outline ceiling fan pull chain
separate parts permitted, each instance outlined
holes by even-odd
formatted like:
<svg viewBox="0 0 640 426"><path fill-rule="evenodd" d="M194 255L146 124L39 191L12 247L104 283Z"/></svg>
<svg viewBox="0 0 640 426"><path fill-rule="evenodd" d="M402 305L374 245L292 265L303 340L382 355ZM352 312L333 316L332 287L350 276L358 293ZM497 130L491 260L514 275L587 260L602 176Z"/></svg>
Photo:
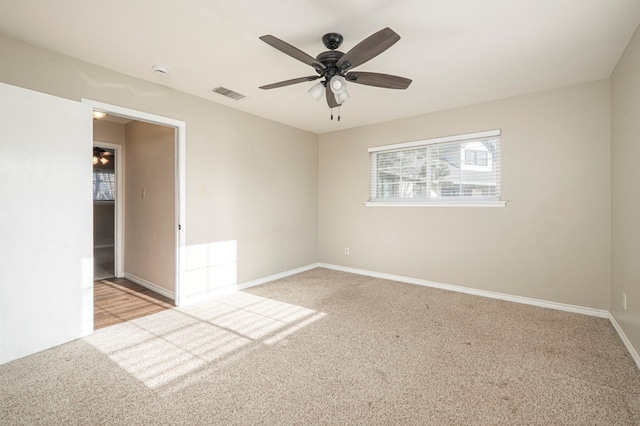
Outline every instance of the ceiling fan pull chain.
<svg viewBox="0 0 640 426"><path fill-rule="evenodd" d="M333 108L331 108L331 120L333 120Z"/></svg>
<svg viewBox="0 0 640 426"><path fill-rule="evenodd" d="M341 118L340 113L340 107L338 107L338 112L337 121L339 122Z"/></svg>

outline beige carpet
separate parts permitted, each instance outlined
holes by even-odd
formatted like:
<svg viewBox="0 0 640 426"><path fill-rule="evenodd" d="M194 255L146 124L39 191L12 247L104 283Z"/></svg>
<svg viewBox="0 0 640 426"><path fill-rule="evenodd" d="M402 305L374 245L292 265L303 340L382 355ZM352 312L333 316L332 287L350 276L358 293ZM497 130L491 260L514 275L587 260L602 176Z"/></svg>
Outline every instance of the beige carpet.
<svg viewBox="0 0 640 426"><path fill-rule="evenodd" d="M379 424L640 425L640 373L608 320L320 269L314 270L195 306L167 311L95 332L92 336L0 366L0 424L266 424Z"/></svg>

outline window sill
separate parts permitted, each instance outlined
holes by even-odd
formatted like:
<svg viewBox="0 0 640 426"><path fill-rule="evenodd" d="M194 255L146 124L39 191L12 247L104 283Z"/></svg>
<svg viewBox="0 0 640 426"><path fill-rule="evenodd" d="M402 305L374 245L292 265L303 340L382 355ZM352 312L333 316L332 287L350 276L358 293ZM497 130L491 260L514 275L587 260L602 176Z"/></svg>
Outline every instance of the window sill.
<svg viewBox="0 0 640 426"><path fill-rule="evenodd" d="M433 201L431 202L365 202L365 206L370 207L482 207L501 208L506 207L506 201L471 201L449 202L437 202Z"/></svg>

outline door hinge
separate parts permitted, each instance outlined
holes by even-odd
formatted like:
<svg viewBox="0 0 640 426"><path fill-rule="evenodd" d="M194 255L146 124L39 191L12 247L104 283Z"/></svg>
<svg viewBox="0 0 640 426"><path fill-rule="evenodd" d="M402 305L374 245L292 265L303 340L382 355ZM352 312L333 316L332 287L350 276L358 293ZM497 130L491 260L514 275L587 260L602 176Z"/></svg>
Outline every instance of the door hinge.
<svg viewBox="0 0 640 426"><path fill-rule="evenodd" d="M179 223L178 228L178 230L181 230L181 226Z"/></svg>

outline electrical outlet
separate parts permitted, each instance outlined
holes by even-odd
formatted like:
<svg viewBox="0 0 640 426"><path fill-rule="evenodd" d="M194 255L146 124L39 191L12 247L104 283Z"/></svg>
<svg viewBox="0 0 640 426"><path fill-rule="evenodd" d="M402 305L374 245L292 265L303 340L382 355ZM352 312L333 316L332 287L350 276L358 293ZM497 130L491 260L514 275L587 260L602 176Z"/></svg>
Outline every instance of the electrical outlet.
<svg viewBox="0 0 640 426"><path fill-rule="evenodd" d="M626 293L623 292L622 295L623 310L627 310L627 297Z"/></svg>
<svg viewBox="0 0 640 426"><path fill-rule="evenodd" d="M145 198L146 194L146 189L144 188L142 188L141 193L141 198Z"/></svg>
<svg viewBox="0 0 640 426"><path fill-rule="evenodd" d="M349 247L345 247L344 251L345 255L349 255L350 254L350 250Z"/></svg>

